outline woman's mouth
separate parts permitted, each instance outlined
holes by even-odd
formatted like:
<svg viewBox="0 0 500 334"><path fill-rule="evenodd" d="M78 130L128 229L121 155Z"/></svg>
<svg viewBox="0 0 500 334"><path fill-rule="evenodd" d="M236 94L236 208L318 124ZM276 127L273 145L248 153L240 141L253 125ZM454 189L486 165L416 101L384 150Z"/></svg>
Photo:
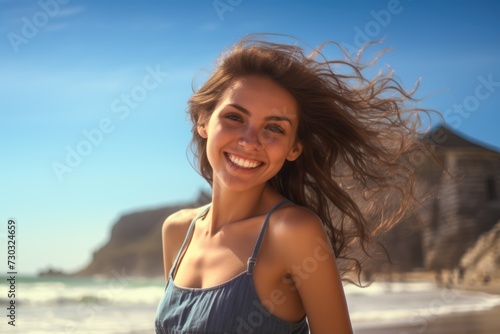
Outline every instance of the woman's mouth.
<svg viewBox="0 0 500 334"><path fill-rule="evenodd" d="M249 169L254 169L262 165L263 163L259 161L248 159L243 158L229 153L226 153L226 157L235 165L240 168Z"/></svg>

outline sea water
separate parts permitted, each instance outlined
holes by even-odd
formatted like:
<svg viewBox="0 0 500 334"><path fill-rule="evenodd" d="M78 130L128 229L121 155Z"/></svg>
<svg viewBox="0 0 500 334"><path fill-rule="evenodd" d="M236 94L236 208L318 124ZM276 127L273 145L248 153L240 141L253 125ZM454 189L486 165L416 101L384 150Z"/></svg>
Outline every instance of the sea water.
<svg viewBox="0 0 500 334"><path fill-rule="evenodd" d="M365 288L359 288L353 285L345 286L345 292L349 307L349 312L354 329L373 328L384 326L399 325L406 327L420 328L425 329L430 320L437 317L465 312L485 311L500 304L500 296L477 292L458 290L452 287L437 287L435 283L429 282L376 282Z"/></svg>
<svg viewBox="0 0 500 334"><path fill-rule="evenodd" d="M40 278L30 277L18 278L16 290L16 317L15 328L7 324L9 319L6 315L6 306L9 301L7 297L7 288L3 277L0 286L0 302L3 312L0 325L0 333L46 334L51 333L102 333L106 334L121 333L139 334L146 333L154 333L154 321L156 309L162 295L164 287L164 279L147 279L127 277L118 273L112 278Z"/></svg>
<svg viewBox="0 0 500 334"><path fill-rule="evenodd" d="M107 278L44 278L28 277L18 278L16 290L16 316L15 327L8 325L8 321L6 305L10 300L7 295L7 279L3 276L0 286L0 300L2 312L0 327L0 333L46 334L51 333L82 333L131 334L154 333L154 320L157 306L162 296L164 288L164 279L147 279L126 277L116 273L115 277ZM500 296L437 287L431 283L375 283L364 289L346 285L345 290L354 329L358 329L391 324L399 324L413 326L424 323L435 317L460 312L467 312L485 310L500 304Z"/></svg>

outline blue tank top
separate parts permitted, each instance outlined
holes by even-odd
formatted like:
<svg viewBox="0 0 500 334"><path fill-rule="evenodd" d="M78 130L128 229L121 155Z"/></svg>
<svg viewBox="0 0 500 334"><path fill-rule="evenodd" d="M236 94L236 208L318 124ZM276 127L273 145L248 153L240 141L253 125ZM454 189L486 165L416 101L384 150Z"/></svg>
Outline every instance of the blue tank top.
<svg viewBox="0 0 500 334"><path fill-rule="evenodd" d="M227 281L216 286L205 288L189 288L177 286L173 280L182 252L189 242L196 220L208 210L208 205L192 222L169 274L166 287L156 313L155 326L157 334L258 334L309 334L309 328L305 317L300 321L295 323L284 320L272 314L265 308L258 295L255 287L252 275L257 256L270 216L276 209L288 200L284 200L275 205L266 216L263 226L251 256L247 262L247 270Z"/></svg>

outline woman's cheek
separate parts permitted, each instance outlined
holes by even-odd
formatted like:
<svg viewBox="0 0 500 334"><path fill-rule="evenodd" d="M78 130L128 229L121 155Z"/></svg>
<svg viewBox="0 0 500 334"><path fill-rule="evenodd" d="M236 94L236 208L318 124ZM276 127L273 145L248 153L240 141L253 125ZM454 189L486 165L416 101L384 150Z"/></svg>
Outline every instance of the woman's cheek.
<svg viewBox="0 0 500 334"><path fill-rule="evenodd" d="M259 139L261 143L267 146L270 146L275 145L275 146L279 145L282 140L279 135L273 133L269 131L261 131L259 134Z"/></svg>

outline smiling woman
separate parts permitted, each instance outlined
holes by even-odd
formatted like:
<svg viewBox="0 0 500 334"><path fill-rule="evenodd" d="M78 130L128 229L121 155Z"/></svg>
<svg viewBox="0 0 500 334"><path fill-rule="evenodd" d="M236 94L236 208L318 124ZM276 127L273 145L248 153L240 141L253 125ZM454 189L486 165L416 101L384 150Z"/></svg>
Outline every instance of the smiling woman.
<svg viewBox="0 0 500 334"><path fill-rule="evenodd" d="M269 78L258 76L245 76L236 80L225 91L210 118L198 124L197 131L202 138L207 139L207 157L213 172L212 176L213 180L214 192L219 193L219 184L234 191L243 191L265 183L279 172L286 160L291 161L295 160L300 154L302 145L296 140L296 133L298 122L296 102L293 97L284 89ZM284 109L288 114L282 114Z"/></svg>
<svg viewBox="0 0 500 334"><path fill-rule="evenodd" d="M200 173L212 186L212 201L208 206L180 211L167 218L163 226L163 251L166 289L157 311L156 333L309 333L352 333L341 279L349 281L353 273L360 273L362 260L370 254L371 238L378 233L393 226L412 210L414 200L412 170L404 156L422 148L416 142L420 110L406 106L413 98L391 76L380 74L370 81L362 75L363 66L356 60L319 60L321 47L308 58L301 47L255 40L249 35L222 56L214 73L189 100L189 111L193 125L193 142L199 162Z"/></svg>

